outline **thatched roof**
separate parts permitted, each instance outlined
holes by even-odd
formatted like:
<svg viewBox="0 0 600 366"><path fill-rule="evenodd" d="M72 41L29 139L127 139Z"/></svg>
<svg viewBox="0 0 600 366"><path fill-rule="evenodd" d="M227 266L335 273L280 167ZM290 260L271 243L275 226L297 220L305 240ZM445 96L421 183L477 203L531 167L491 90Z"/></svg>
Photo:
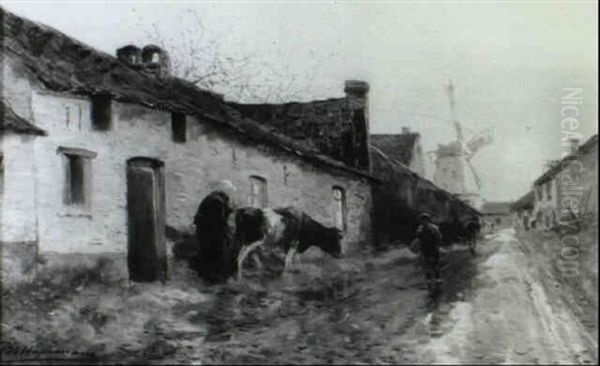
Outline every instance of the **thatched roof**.
<svg viewBox="0 0 600 366"><path fill-rule="evenodd" d="M357 133L353 120L356 116L350 106L350 101L346 98L333 98L329 99L306 102L292 102L280 104L250 104L228 103L244 116L265 125L273 127L287 136L302 141L310 146L339 161L343 161L348 166L365 170L369 165L363 160L352 159L353 152L361 151L361 146L357 146L364 140L348 142L348 137Z"/></svg>
<svg viewBox="0 0 600 366"><path fill-rule="evenodd" d="M2 37L3 46L0 51L19 59L31 79L47 90L77 95L109 95L112 99L122 102L138 104L152 108L192 115L243 142L256 146L298 158L316 166L365 178L375 180L367 172L349 167L338 161L327 156L321 151L313 146L285 135L272 126L264 125L244 116L239 111L226 104L220 96L209 91L200 89L191 83L175 77L160 79L151 76L141 70L133 68L112 56L94 49L50 27L16 16L0 7L0 23L4 24Z"/></svg>

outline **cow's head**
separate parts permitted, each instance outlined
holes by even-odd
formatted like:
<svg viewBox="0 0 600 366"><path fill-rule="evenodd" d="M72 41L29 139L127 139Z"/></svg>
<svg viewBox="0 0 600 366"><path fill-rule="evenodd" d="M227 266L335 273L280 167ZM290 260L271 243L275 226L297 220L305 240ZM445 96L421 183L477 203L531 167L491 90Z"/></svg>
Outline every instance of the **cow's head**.
<svg viewBox="0 0 600 366"><path fill-rule="evenodd" d="M325 232L321 241L321 249L325 252L336 258L341 258L344 254L341 242L343 238L343 232L336 228L328 228Z"/></svg>

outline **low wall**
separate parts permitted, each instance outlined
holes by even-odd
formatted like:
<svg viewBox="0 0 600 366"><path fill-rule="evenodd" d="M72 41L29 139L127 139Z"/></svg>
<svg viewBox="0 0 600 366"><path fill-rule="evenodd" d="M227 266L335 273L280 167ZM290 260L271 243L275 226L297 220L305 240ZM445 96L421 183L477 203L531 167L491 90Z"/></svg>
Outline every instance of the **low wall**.
<svg viewBox="0 0 600 366"><path fill-rule="evenodd" d="M376 242L381 243L393 241L407 242L413 238L417 225L417 220L420 213L426 212L432 215L433 221L439 225L445 240L449 242L458 240L462 233L464 221L477 212L445 190L436 186L431 182L410 171L407 167L397 164L375 152L372 154L373 174L384 182L379 185L372 185L374 231L377 235Z"/></svg>

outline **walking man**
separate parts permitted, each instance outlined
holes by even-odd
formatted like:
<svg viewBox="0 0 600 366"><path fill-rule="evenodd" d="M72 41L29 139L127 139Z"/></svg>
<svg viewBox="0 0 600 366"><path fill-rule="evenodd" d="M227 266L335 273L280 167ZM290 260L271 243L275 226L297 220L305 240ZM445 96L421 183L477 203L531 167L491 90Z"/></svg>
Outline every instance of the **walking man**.
<svg viewBox="0 0 600 366"><path fill-rule="evenodd" d="M479 234L480 230L480 225L478 219L475 217L471 217L465 226L465 231L467 235L467 242L472 255L475 255L475 249L477 238Z"/></svg>
<svg viewBox="0 0 600 366"><path fill-rule="evenodd" d="M431 296L442 282L440 274L439 261L439 247L442 241L442 235L437 225L432 222L430 215L426 213L422 213L419 217L419 226L416 232L416 240L420 246L420 252L423 260L428 290Z"/></svg>

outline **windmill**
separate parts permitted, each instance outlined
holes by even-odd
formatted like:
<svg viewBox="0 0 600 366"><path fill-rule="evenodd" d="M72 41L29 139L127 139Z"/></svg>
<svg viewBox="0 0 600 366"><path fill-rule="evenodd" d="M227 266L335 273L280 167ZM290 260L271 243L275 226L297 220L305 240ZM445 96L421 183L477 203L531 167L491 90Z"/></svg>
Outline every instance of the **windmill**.
<svg viewBox="0 0 600 366"><path fill-rule="evenodd" d="M435 166L434 183L463 199L476 208L480 208L483 201L480 195L481 181L475 169L471 163L473 156L484 146L492 142L494 131L494 127L487 128L474 134L467 140L465 140L463 127L457 117L455 101L454 88L452 81L449 78L446 84L446 89L449 98L451 114L451 119L456 135L456 140L446 144L438 144L438 149L434 151L435 159Z"/></svg>

